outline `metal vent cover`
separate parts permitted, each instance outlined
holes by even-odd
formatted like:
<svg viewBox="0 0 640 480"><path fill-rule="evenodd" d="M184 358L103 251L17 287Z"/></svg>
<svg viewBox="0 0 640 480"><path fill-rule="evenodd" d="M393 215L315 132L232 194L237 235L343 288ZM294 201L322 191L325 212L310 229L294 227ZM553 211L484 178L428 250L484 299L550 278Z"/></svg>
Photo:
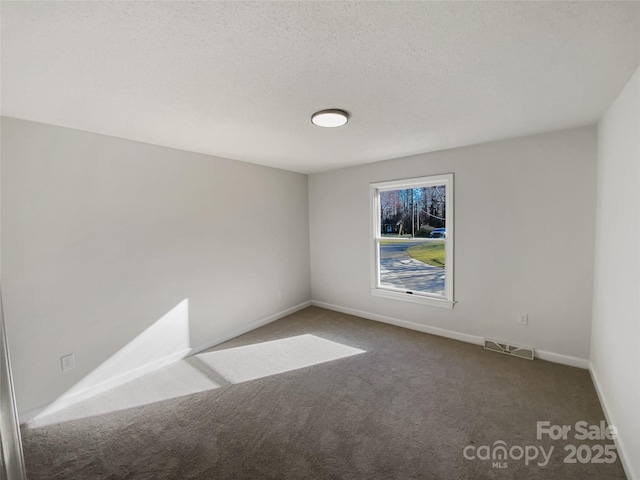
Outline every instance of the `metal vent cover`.
<svg viewBox="0 0 640 480"><path fill-rule="evenodd" d="M518 357L527 359L532 360L534 359L534 348L512 345L503 342L499 342L494 340L484 339L484 348L492 351Z"/></svg>

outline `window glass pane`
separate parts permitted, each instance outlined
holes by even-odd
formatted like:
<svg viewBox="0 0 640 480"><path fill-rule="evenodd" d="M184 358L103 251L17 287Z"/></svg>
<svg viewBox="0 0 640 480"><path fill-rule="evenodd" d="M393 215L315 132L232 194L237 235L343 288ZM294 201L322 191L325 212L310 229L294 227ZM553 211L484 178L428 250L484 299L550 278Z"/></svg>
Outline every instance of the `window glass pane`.
<svg viewBox="0 0 640 480"><path fill-rule="evenodd" d="M425 241L404 241L391 238L384 238L379 241L379 263L380 287L389 287L432 294L445 297L445 252L446 244L445 240Z"/></svg>
<svg viewBox="0 0 640 480"><path fill-rule="evenodd" d="M446 185L441 185L386 191L380 192L380 217L381 237L392 236L408 238L446 238Z"/></svg>
<svg viewBox="0 0 640 480"><path fill-rule="evenodd" d="M454 305L453 276L454 193L453 173L419 178L372 183L370 189L373 211L373 247L370 252L373 262L371 281L372 295L450 308Z"/></svg>

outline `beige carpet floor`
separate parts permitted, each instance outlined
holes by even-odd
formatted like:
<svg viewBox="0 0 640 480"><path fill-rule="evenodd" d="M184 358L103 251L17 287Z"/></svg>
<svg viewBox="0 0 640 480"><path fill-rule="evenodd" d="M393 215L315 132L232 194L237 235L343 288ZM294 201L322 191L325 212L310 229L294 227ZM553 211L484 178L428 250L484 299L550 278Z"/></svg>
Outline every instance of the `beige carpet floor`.
<svg viewBox="0 0 640 480"><path fill-rule="evenodd" d="M548 479L612 480L625 478L620 463L564 463L573 445L581 448L581 460L589 460L612 440L575 440L575 422L597 425L604 417L588 371L538 360L530 361L485 351L481 347L424 334L318 308L310 307L189 359L58 413L49 425L22 429L28 479L399 479ZM536 439L536 421L573 426L566 440ZM500 444L513 454L503 460L483 459ZM518 458L521 452L533 457L535 449L537 459ZM550 456L546 465L539 448Z"/></svg>

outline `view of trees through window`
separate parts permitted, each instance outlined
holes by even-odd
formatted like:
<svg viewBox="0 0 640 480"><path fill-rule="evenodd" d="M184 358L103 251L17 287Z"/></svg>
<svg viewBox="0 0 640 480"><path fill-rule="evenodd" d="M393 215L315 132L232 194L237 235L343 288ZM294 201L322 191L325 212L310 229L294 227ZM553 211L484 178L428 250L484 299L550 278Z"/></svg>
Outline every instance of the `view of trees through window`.
<svg viewBox="0 0 640 480"><path fill-rule="evenodd" d="M447 182L434 183L428 178L422 186L407 185L408 189L401 185L396 189L378 189L378 232L376 241L378 252L378 286L396 291L427 294L433 296L447 298L446 288L447 210Z"/></svg>
<svg viewBox="0 0 640 480"><path fill-rule="evenodd" d="M431 237L436 229L442 229L446 227L446 185L386 191L380 192L381 236L395 235L402 237ZM446 234L439 236L437 231L434 238L444 238Z"/></svg>

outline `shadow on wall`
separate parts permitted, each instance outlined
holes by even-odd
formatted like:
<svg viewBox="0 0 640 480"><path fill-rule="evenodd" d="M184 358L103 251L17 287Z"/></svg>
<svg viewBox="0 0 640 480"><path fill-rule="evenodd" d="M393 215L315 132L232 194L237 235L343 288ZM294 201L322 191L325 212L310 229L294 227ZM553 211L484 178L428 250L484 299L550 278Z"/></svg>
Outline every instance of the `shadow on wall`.
<svg viewBox="0 0 640 480"><path fill-rule="evenodd" d="M363 353L364 351L309 334L198 354L185 358L190 354L188 300L186 299L35 416L27 425L32 428L118 411L215 389L307 367Z"/></svg>

